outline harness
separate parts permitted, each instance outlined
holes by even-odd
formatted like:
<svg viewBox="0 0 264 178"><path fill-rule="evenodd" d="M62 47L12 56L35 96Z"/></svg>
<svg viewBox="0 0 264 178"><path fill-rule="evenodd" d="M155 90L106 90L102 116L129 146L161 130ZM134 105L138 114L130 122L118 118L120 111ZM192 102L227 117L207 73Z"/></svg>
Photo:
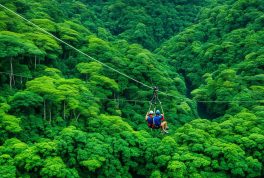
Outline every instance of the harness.
<svg viewBox="0 0 264 178"><path fill-rule="evenodd" d="M155 114L156 112L156 108L158 103L161 109L162 113L164 113L163 109L162 104L158 97L158 87L154 86L156 87L153 87L153 96L151 100L150 101L150 105L148 111L149 112L152 108L153 105L153 110Z"/></svg>
<svg viewBox="0 0 264 178"><path fill-rule="evenodd" d="M156 87L153 87L153 95L151 100L150 101L150 105L148 111L149 113L152 108L153 108L154 114L156 113L156 109L157 105L159 105L161 109L162 113L164 113L163 109L162 104L158 97L158 87L154 86ZM160 126L156 126L154 122L154 118L155 116L151 119L153 120L152 127L148 126L151 128L158 129L160 128Z"/></svg>

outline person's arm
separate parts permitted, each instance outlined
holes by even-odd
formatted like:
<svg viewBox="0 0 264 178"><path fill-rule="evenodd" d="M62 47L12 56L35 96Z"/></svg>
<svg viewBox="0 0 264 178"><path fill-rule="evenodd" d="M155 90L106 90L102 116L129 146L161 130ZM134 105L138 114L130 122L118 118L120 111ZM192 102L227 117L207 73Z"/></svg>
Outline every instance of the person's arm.
<svg viewBox="0 0 264 178"><path fill-rule="evenodd" d="M161 114L162 118L161 119L163 122L165 120L164 115L165 114Z"/></svg>
<svg viewBox="0 0 264 178"><path fill-rule="evenodd" d="M145 118L146 122L148 119L148 113L147 111Z"/></svg>

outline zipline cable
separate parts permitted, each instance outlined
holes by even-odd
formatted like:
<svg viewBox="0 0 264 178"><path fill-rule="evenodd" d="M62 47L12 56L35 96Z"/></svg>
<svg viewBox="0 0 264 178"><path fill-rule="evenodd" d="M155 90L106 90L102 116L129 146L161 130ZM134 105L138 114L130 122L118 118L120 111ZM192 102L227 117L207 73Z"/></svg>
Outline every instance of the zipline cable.
<svg viewBox="0 0 264 178"><path fill-rule="evenodd" d="M129 79L146 87L150 89L152 89L154 88L150 86L133 78L122 72L94 58L71 45L64 41L52 34L47 31L19 14L5 6L0 3L0 6L5 9L14 14L22 19L35 27L46 34L50 35L52 37L58 41L62 43L75 50L81 54L92 60L97 62L104 66ZM217 103L217 102L221 103L238 102L250 102L250 103L254 102L258 102L263 103L264 101L264 100L246 101L205 101L194 100L197 102L209 102L213 103L213 102ZM188 101L181 98L161 91L158 92L161 93L161 94L183 100L184 101ZM28 78L33 78L31 77L25 77ZM20 76L22 75L18 75L16 76ZM0 72L3 73L5 72ZM14 75L13 73L12 75Z"/></svg>
<svg viewBox="0 0 264 178"><path fill-rule="evenodd" d="M152 87L147 85L146 84L139 81L116 69L96 59L78 49L64 41L52 34L47 31L34 23L24 17L12 10L8 8L0 3L0 6L12 13L16 15L30 24L37 28L41 31L49 35L58 41L64 44L80 53L85 56L92 60L93 60L110 69L130 79L135 82L140 84L148 88L152 89Z"/></svg>
<svg viewBox="0 0 264 178"><path fill-rule="evenodd" d="M150 101L144 100L134 100L118 99L105 98L91 97L87 97L94 100L98 99L99 100L119 101L123 101L132 102L145 103L149 103L150 105L148 112L151 108L151 106L154 104ZM192 100L198 102L211 103L209 102L214 103L218 103L216 102L223 103L264 103L264 100L247 101L200 101ZM158 101L161 107L162 112L163 111L162 104L161 106L162 102L158 99ZM184 100L183 98L183 101L187 101L186 99Z"/></svg>
<svg viewBox="0 0 264 178"><path fill-rule="evenodd" d="M96 100L102 100L117 101L121 101L132 102L145 103L149 103L149 101L145 100L133 100L119 99L104 98L95 97L89 96L86 98L89 98L94 100L98 99Z"/></svg>
<svg viewBox="0 0 264 178"><path fill-rule="evenodd" d="M256 100L252 101L242 100L226 100L220 101L214 100L216 101L209 100L205 100L185 99L183 98L177 97L181 99L181 101L194 101L202 103L264 103L264 100ZM155 96L153 96L151 100L152 101L143 100L132 100L120 99L116 99L104 98L92 97L95 101L95 99L104 100L108 100L113 101L111 100L125 101L130 102L147 103L151 103L150 107L152 106L152 102L154 100ZM17 73L12 73L13 76L16 76L25 78L29 78L33 79L33 77L29 76L21 75ZM0 72L0 74L12 75L11 74L10 72ZM161 104L160 100L158 98L158 100L160 103Z"/></svg>
<svg viewBox="0 0 264 178"><path fill-rule="evenodd" d="M226 100L222 101L202 100L198 100L192 99L194 100L188 99L177 97L181 99L181 101L194 101L202 103L264 103L264 100L256 100L252 101L240 100ZM155 96L153 96L151 100L152 101L142 100L135 100L117 99L106 98L92 97L88 97L93 99L93 101L97 99L100 100L104 100L115 101L113 100L122 101L132 102L145 103L149 103L151 104L150 108L153 105L152 102L153 101ZM13 73L12 75L15 76L26 78L29 78L34 79L34 77L30 76L21 75L17 73ZM0 72L0 74L3 74L10 75L12 74L9 72ZM160 100L158 98L158 100L160 103L161 104Z"/></svg>
<svg viewBox="0 0 264 178"><path fill-rule="evenodd" d="M49 35L58 41L66 45L80 53L85 56L92 60L93 60L110 69L118 73L119 74L124 76L131 80L144 86L150 89L153 89L153 87L146 84L137 80L118 70L102 62L87 54L78 49L64 41L52 34L47 31L29 20L28 19L24 17L12 10L5 6L0 3L0 6L12 13L16 15L30 24L37 28L41 31ZM179 99L179 97L168 94L164 92L160 91L159 93L160 93L167 96L173 97L177 99Z"/></svg>
<svg viewBox="0 0 264 178"><path fill-rule="evenodd" d="M208 100L193 100L201 103L264 103L264 100L259 100L249 101L243 100L245 101L241 100L232 100L234 101L230 100L231 101L227 100L219 101L215 100L215 101L210 100L212 101Z"/></svg>
<svg viewBox="0 0 264 178"><path fill-rule="evenodd" d="M0 74L4 74L16 76L26 78L34 78L30 76L21 75L17 73L4 72L0 72Z"/></svg>

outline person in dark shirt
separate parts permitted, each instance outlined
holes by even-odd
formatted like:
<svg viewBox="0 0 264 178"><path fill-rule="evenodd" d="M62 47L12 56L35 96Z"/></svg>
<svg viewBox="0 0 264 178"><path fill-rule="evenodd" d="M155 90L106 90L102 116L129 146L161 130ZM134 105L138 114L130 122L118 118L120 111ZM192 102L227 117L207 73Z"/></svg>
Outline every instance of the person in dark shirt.
<svg viewBox="0 0 264 178"><path fill-rule="evenodd" d="M153 114L155 113L151 110L149 113L147 112L145 119L147 121L149 129L150 128L154 128L153 119Z"/></svg>

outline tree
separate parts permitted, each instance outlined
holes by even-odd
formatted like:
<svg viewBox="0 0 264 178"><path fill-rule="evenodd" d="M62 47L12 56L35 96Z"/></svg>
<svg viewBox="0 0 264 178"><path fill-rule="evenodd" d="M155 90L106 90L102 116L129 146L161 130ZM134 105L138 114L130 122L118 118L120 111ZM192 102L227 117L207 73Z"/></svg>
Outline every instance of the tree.
<svg viewBox="0 0 264 178"><path fill-rule="evenodd" d="M2 31L0 35L0 50L1 48L0 58L8 58L10 62L10 80L9 84L11 89L12 87L12 83L14 80L14 69L13 62L14 58L15 58L19 56L36 55L41 55L41 52L34 44L27 40L22 39L22 35L13 32L3 31Z"/></svg>
<svg viewBox="0 0 264 178"><path fill-rule="evenodd" d="M78 71L82 74L85 74L86 76L86 82L88 78L88 74L90 77L94 75L99 74L102 69L103 66L100 63L96 62L91 62L89 63L79 63L76 67Z"/></svg>
<svg viewBox="0 0 264 178"><path fill-rule="evenodd" d="M44 166L40 172L41 177L42 176L45 176L50 177L48 176L65 177L69 176L72 177L79 177L78 173L77 173L76 169L71 169L67 168L60 157L49 157L51 158L47 158L44 162Z"/></svg>
<svg viewBox="0 0 264 178"><path fill-rule="evenodd" d="M22 129L19 124L20 124L20 118L15 117L17 116L10 115L6 113L10 108L10 106L8 104L4 103L0 103L0 121L1 135L3 135L2 139L0 139L1 143L2 142L8 137L8 135L19 133Z"/></svg>
<svg viewBox="0 0 264 178"><path fill-rule="evenodd" d="M17 92L10 100L10 104L11 108L17 110L16 112L22 112L27 113L27 108L31 108L30 110L36 109L37 108L42 105L43 101L43 98L35 93L28 91L23 91L21 92Z"/></svg>
<svg viewBox="0 0 264 178"><path fill-rule="evenodd" d="M25 38L33 42L35 46L37 46L41 51L44 56L49 59L56 59L61 53L62 52L61 47L57 42L57 41L48 35L40 33L25 33Z"/></svg>

